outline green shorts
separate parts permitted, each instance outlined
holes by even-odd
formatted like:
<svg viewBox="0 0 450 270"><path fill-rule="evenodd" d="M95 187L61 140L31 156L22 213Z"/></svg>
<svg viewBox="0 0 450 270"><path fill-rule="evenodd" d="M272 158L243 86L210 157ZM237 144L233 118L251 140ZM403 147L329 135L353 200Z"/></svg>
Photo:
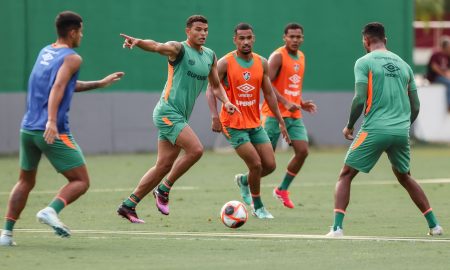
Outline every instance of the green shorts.
<svg viewBox="0 0 450 270"><path fill-rule="evenodd" d="M228 141L234 149L238 148L241 145L250 142L253 144L261 144L271 142L265 130L260 126L256 128L244 129L236 129L227 127L223 127L223 133Z"/></svg>
<svg viewBox="0 0 450 270"><path fill-rule="evenodd" d="M159 140L166 140L170 141L174 146L178 137L181 132L188 124L185 118L179 114L171 113L166 114L153 114L153 121L155 125L159 130L158 135Z"/></svg>
<svg viewBox="0 0 450 270"><path fill-rule="evenodd" d="M345 164L353 168L363 172L368 173L374 166L383 152L386 152L393 167L400 173L407 173L410 169L410 152L409 135L394 135L375 133L371 133L363 131L359 131L358 135L354 140L349 149L345 158Z"/></svg>
<svg viewBox="0 0 450 270"><path fill-rule="evenodd" d="M44 131L31 131L22 129L20 133L20 168L26 171L36 170L38 166L42 153L44 154L56 170L61 173L83 165L86 163L82 152L80 148L73 138L71 134L60 134L60 139L56 139L53 144L47 144L44 139L43 135Z"/></svg>
<svg viewBox="0 0 450 270"><path fill-rule="evenodd" d="M285 122L287 130L291 140L299 140L308 142L307 131L301 118L293 118L287 117L283 118ZM268 116L264 118L263 123L264 128L269 136L273 149L276 149L277 143L281 133L279 128L279 124L276 118Z"/></svg>

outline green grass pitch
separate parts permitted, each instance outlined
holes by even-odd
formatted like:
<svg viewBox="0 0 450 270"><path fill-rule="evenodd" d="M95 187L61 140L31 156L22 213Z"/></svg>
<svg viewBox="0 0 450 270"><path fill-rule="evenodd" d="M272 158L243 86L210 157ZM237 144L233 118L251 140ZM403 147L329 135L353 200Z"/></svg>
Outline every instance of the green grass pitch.
<svg viewBox="0 0 450 270"><path fill-rule="evenodd" d="M45 158L41 163L36 186L31 194L26 208L16 225L15 240L19 246L11 248L0 248L0 269L247 269L448 269L448 252L450 248L450 239L447 234L442 237L426 237L427 225L425 219L393 176L387 157L383 156L370 174L359 174L353 182L351 201L344 223L345 234L349 239L339 240L318 237L327 233L332 222L333 196L334 188L346 149L313 149L302 170L291 186L291 196L296 205L295 209L283 208L280 202L272 198L272 190L282 177L292 152L277 152L277 170L262 181L262 199L269 211L275 216L274 220L258 220L250 216L246 224L237 230L226 228L219 220L219 210L226 201L241 198L233 180L234 174L245 171L245 164L234 154L221 154L209 152L184 176L178 181L171 193L171 214L163 217L156 209L151 195L143 199L137 209L140 217L146 220L146 224L131 224L116 215L116 208L130 193L146 170L155 163L156 156L152 154L86 156L91 179L90 191L61 213L61 218L74 232L70 239L59 239L45 226L36 222L35 215L38 210L45 207L65 180L53 170ZM420 181L442 226L450 232L450 149L445 147L421 147L412 148L412 175ZM8 195L18 176L18 156L0 157L0 216L4 216Z"/></svg>

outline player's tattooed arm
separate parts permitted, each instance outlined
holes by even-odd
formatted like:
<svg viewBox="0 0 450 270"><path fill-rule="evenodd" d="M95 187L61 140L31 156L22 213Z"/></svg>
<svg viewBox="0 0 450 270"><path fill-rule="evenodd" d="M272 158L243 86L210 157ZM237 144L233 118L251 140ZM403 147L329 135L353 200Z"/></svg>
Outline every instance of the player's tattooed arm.
<svg viewBox="0 0 450 270"><path fill-rule="evenodd" d="M127 34L120 34L124 39L123 48L127 48L131 49L136 46L146 51L155 52L168 57L170 61L174 61L181 50L182 46L181 42L175 41L170 41L163 43L158 42L150 39L141 39L126 35Z"/></svg>

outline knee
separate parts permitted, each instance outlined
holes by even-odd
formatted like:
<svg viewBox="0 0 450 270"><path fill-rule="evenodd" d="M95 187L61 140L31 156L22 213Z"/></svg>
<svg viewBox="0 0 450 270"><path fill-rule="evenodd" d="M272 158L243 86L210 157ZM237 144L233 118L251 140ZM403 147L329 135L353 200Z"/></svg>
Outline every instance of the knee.
<svg viewBox="0 0 450 270"><path fill-rule="evenodd" d="M82 192L82 194L86 193L90 186L90 182L89 178L85 178L87 179L81 179L80 184Z"/></svg>
<svg viewBox="0 0 450 270"><path fill-rule="evenodd" d="M204 150L202 145L197 145L199 146L194 147L188 151L190 152L186 153L189 155L191 159L196 161L200 159L202 157Z"/></svg>
<svg viewBox="0 0 450 270"><path fill-rule="evenodd" d="M273 163L266 164L263 169L264 175L267 175L273 172L273 170L274 172L276 168L276 164L275 162L271 162Z"/></svg>
<svg viewBox="0 0 450 270"><path fill-rule="evenodd" d="M402 173L398 171L395 167L392 167L392 170L397 179L399 183L403 185L403 184L412 179L409 171L405 173Z"/></svg>
<svg viewBox="0 0 450 270"><path fill-rule="evenodd" d="M309 154L309 149L307 148L300 148L302 149L298 149L300 150L296 152L296 158L299 159L305 159Z"/></svg>
<svg viewBox="0 0 450 270"><path fill-rule="evenodd" d="M353 178L352 175L351 171L348 167L344 167L341 171L339 177L339 181L350 182L351 182L352 178Z"/></svg>
<svg viewBox="0 0 450 270"><path fill-rule="evenodd" d="M249 170L256 173L261 173L263 171L263 167L261 161L253 161L255 162L251 162L253 163L249 165Z"/></svg>
<svg viewBox="0 0 450 270"><path fill-rule="evenodd" d="M32 190L34 187L36 182L35 179L29 180L31 179L26 179L22 177L20 177L18 181L18 183L20 186L29 190Z"/></svg>

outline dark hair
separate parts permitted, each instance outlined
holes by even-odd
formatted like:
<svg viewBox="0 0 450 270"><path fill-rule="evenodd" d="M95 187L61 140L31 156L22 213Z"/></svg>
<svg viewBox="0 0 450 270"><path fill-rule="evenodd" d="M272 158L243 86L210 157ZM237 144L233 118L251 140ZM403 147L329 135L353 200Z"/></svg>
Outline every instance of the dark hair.
<svg viewBox="0 0 450 270"><path fill-rule="evenodd" d="M301 30L303 34L304 29L303 28L300 24L296 23L290 23L286 25L284 29L284 34L287 34L288 32L288 30L293 29L301 29Z"/></svg>
<svg viewBox="0 0 450 270"><path fill-rule="evenodd" d="M367 24L363 29L362 33L364 36L369 38L372 39L384 40L385 38L385 30L383 24L377 22L374 22Z"/></svg>
<svg viewBox="0 0 450 270"><path fill-rule="evenodd" d="M237 25L236 26L234 30L234 34L236 35L238 30L252 30L253 33L253 28L250 24L246 23L240 23Z"/></svg>
<svg viewBox="0 0 450 270"><path fill-rule="evenodd" d="M194 22L201 22L206 24L208 23L207 18L201 15L193 15L189 17L186 22L186 27L191 28Z"/></svg>
<svg viewBox="0 0 450 270"><path fill-rule="evenodd" d="M82 19L80 15L74 12L69 11L65 11L58 14L55 20L56 30L57 28L57 33L59 37L63 38L67 37L68 33L72 30L81 28Z"/></svg>
<svg viewBox="0 0 450 270"><path fill-rule="evenodd" d="M447 37L443 37L440 42L441 48L444 49L448 46L450 45L450 39Z"/></svg>

